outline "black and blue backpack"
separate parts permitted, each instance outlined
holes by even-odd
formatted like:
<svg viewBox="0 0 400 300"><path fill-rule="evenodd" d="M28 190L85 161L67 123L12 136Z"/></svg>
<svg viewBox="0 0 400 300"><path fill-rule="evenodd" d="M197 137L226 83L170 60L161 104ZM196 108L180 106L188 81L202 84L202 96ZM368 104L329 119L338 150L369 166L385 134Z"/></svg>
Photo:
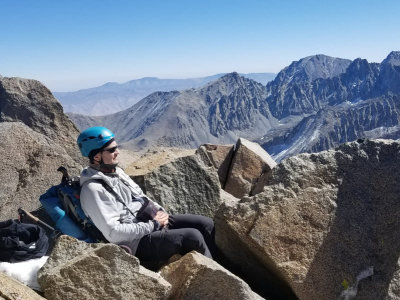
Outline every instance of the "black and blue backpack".
<svg viewBox="0 0 400 300"><path fill-rule="evenodd" d="M88 242L106 242L106 240L100 231L95 226L89 217L86 216L80 204L80 188L79 177L69 177L67 170L63 167L59 167L57 171L63 172L61 183L52 187L43 194L39 199L43 207L54 222L56 229L64 234L72 236L80 240Z"/></svg>

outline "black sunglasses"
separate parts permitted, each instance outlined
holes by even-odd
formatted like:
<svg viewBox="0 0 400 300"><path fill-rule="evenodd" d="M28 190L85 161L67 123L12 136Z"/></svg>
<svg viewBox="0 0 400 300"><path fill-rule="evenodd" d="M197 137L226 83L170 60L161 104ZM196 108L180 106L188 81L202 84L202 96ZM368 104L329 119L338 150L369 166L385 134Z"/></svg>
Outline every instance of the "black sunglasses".
<svg viewBox="0 0 400 300"><path fill-rule="evenodd" d="M108 149L104 149L101 151L106 151L110 153L114 153L119 147L120 146L115 146L113 147Z"/></svg>

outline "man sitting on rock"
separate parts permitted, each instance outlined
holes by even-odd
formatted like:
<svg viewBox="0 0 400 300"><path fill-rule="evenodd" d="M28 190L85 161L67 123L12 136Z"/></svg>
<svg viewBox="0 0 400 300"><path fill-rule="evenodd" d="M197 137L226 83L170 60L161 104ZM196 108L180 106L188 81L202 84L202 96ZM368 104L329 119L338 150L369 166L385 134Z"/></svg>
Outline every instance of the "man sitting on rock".
<svg viewBox="0 0 400 300"><path fill-rule="evenodd" d="M81 188L81 205L85 213L102 233L107 240L112 243L127 245L135 256L144 261L165 261L175 254L183 255L194 250L210 258L215 250L214 233L214 224L212 219L204 216L188 214L176 215L169 215L161 206L150 199L143 193L141 189L118 165L118 145L114 139L114 135L109 129L102 127L92 127L85 130L79 135L77 142L83 156L88 157L90 161L90 165L82 171L80 179Z"/></svg>

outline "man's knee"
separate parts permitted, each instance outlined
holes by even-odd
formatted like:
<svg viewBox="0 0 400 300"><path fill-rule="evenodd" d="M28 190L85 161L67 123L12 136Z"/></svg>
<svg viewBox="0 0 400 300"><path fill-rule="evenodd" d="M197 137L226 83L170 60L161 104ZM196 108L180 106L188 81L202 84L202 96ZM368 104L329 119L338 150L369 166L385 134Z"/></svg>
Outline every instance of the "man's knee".
<svg viewBox="0 0 400 300"><path fill-rule="evenodd" d="M183 234L184 240L191 241L196 241L203 242L204 240L204 238L202 234L198 229L192 228L186 228L184 231L184 236Z"/></svg>
<svg viewBox="0 0 400 300"><path fill-rule="evenodd" d="M201 218L200 217L202 227L204 228L206 232L210 233L214 230L215 224L214 226L214 222L211 218L204 216L200 216Z"/></svg>
<svg viewBox="0 0 400 300"><path fill-rule="evenodd" d="M188 252L194 250L201 252L204 251L207 246L206 245L204 238L202 234L198 229L192 228L186 228L183 235L182 246L186 249L184 250Z"/></svg>

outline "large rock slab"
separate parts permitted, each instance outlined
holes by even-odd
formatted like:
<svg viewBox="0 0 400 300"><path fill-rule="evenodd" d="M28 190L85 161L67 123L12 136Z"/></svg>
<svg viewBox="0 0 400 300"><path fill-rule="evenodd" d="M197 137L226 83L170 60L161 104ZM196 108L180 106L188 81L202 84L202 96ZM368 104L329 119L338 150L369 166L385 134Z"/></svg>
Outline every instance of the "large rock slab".
<svg viewBox="0 0 400 300"><path fill-rule="evenodd" d="M29 211L36 210L39 206L38 196L43 193L51 186L60 182L61 176L56 170L61 164L70 169L71 173L78 175L85 161L81 156L76 141L79 131L69 118L64 113L60 104L46 87L36 80L1 77L0 82L0 154L2 158L0 165L0 219L17 218L16 209L21 206Z"/></svg>
<svg viewBox="0 0 400 300"><path fill-rule="evenodd" d="M6 275L2 272L0 272L0 299L3 300L42 300L46 299L42 297L34 291L18 281Z"/></svg>
<svg viewBox="0 0 400 300"><path fill-rule="evenodd" d="M216 169L222 187L225 186L228 176L229 169L232 159L234 151L234 145L223 145L207 144L203 144L196 150L196 154L200 156L203 160Z"/></svg>
<svg viewBox="0 0 400 300"><path fill-rule="evenodd" d="M49 259L46 265L39 271L38 278L39 283L47 299L58 299L62 300L71 299L160 299L167 299L171 285L158 274L150 271L140 266L137 258L127 253L117 245L111 244L88 244L77 240L68 236L61 236L57 242Z"/></svg>
<svg viewBox="0 0 400 300"><path fill-rule="evenodd" d="M3 220L18 217L17 210L20 206L29 211L35 210L40 206L39 197L44 192L53 185L61 182L61 174L56 170L61 164L75 174L79 174L81 167L66 151L66 149L44 135L36 132L20 122L0 122L0 155L2 159L0 163L0 219Z"/></svg>
<svg viewBox="0 0 400 300"><path fill-rule="evenodd" d="M81 158L79 150L76 144L76 139L79 133L79 131L72 121L64 114L61 104L55 99L50 90L38 81L29 79L4 77L0 79L0 122L22 122L36 132L50 138L53 142L62 145L70 156L79 161Z"/></svg>
<svg viewBox="0 0 400 300"><path fill-rule="evenodd" d="M355 293L358 299L399 299L399 288L400 218L400 143L388 140L349 142L336 149L314 154L302 154L285 160L275 168L263 192L253 197L245 197L237 203L231 202L227 205L222 205L216 216L216 240L219 247L233 261L240 264L242 268L267 281L267 274L271 274L287 283L299 299L334 299Z"/></svg>
<svg viewBox="0 0 400 300"><path fill-rule="evenodd" d="M242 138L241 138L236 142L235 150L231 164L230 169L224 189L225 190L238 198L251 195L253 190L256 186L256 185L262 175L262 182L257 185L264 185L270 174L272 169L276 166L276 163L270 156L259 144L251 142ZM256 189L259 191L260 187Z"/></svg>
<svg viewBox="0 0 400 300"><path fill-rule="evenodd" d="M170 160L164 164L156 165L154 169L149 168L147 173L141 175L131 176L135 182L139 184L148 196L156 201L160 204L171 214L182 213L188 213L199 214L213 217L215 213L222 201L220 195L220 184L216 170L211 166L206 165L197 155L189 155ZM128 172L129 175L133 174Z"/></svg>
<svg viewBox="0 0 400 300"><path fill-rule="evenodd" d="M214 261L194 251L192 251L177 261L168 265L161 270L161 275L172 284L171 298L177 300L186 299L190 300L201 299L220 299L243 300L264 299L251 290L247 283L224 268Z"/></svg>

